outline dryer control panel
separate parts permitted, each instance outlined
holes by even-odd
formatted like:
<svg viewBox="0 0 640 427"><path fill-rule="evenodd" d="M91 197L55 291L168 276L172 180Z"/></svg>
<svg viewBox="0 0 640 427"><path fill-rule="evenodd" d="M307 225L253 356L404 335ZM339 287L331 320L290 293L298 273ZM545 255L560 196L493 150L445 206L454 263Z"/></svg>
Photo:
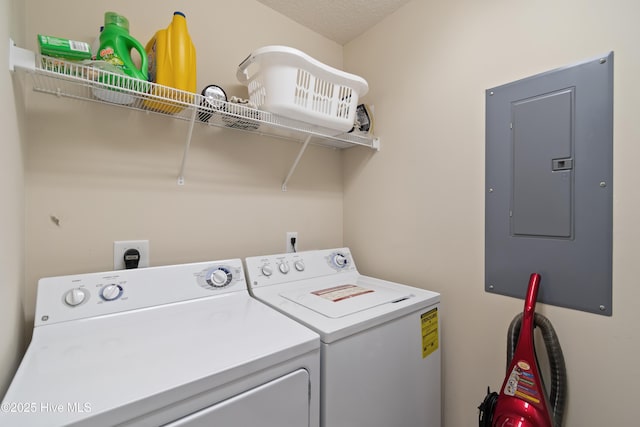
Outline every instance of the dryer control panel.
<svg viewBox="0 0 640 427"><path fill-rule="evenodd" d="M333 277L337 275L352 274L357 276L358 272L350 252L348 248L331 249L260 256L245 258L249 288L258 287L324 277Z"/></svg>
<svg viewBox="0 0 640 427"><path fill-rule="evenodd" d="M196 263L64 276L41 279L38 284L35 324L37 326L78 319L173 303L200 298L210 297L231 292L246 292L246 284L241 259Z"/></svg>

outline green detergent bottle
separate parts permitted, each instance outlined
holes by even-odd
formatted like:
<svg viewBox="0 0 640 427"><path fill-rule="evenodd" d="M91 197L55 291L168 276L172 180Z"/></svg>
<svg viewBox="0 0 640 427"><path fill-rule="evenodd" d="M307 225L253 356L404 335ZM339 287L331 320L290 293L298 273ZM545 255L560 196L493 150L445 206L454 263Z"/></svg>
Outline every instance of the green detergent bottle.
<svg viewBox="0 0 640 427"><path fill-rule="evenodd" d="M100 47L97 55L97 59L107 61L128 76L147 81L148 79L148 73L147 56L144 47L134 38L129 34L129 21L125 17L114 12L106 12L104 20L104 28L100 35ZM136 67L131 58L131 52L134 48L140 54L141 62L140 68Z"/></svg>

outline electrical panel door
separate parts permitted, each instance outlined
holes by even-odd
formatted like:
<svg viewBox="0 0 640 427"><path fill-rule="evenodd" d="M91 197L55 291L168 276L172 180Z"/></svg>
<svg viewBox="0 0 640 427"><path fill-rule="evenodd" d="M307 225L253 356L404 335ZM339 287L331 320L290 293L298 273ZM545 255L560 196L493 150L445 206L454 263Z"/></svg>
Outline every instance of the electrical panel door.
<svg viewBox="0 0 640 427"><path fill-rule="evenodd" d="M612 265L613 51L605 56L486 90L486 176L485 219L485 291L521 298L525 296L529 275L533 272L541 273L542 280L538 298L540 302L606 315L612 315Z"/></svg>

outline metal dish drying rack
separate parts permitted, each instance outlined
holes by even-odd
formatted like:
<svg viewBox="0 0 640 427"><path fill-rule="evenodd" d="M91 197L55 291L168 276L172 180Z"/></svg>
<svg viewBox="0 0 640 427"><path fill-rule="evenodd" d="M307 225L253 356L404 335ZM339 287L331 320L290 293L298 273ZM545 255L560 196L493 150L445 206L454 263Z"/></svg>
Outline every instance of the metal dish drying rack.
<svg viewBox="0 0 640 427"><path fill-rule="evenodd" d="M380 148L379 138L369 134L343 133L298 121L236 103L213 100L207 100L204 96L117 74L86 64L75 63L40 55L18 47L10 39L10 70L24 71L31 76L34 91L52 94L56 96L102 103L162 115L174 119L184 120L190 123L185 144L183 157L178 177L178 184L183 185L186 164L194 127L197 123L304 142L282 185L282 190L286 191L288 182L296 168L305 150L310 143L341 149L357 146L363 146L376 150Z"/></svg>

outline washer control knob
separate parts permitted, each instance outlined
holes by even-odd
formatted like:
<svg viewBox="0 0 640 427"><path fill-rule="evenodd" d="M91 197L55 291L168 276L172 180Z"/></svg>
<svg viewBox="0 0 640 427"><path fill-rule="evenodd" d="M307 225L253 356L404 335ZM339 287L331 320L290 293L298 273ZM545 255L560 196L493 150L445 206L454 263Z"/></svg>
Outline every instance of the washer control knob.
<svg viewBox="0 0 640 427"><path fill-rule="evenodd" d="M118 299L122 295L123 291L122 287L118 285L114 284L110 284L103 287L101 291L101 297L106 301L112 301Z"/></svg>
<svg viewBox="0 0 640 427"><path fill-rule="evenodd" d="M68 291L65 295L64 300L66 304L72 307L77 306L81 304L87 299L87 295L83 289L79 288L75 288Z"/></svg>
<svg viewBox="0 0 640 427"><path fill-rule="evenodd" d="M206 281L209 285L214 287L219 288L226 286L231 282L232 276L231 272L224 268L220 267L215 269L208 272Z"/></svg>
<svg viewBox="0 0 640 427"><path fill-rule="evenodd" d="M272 265L266 264L262 266L261 270L264 275L268 277L272 275L273 274L273 270L271 266Z"/></svg>
<svg viewBox="0 0 640 427"><path fill-rule="evenodd" d="M294 266L296 270L300 272L304 271L305 267L303 260L299 259L294 262Z"/></svg>
<svg viewBox="0 0 640 427"><path fill-rule="evenodd" d="M337 254L335 254L333 259L334 263L337 267L343 268L346 267L346 266L348 262L347 258L343 255L339 253Z"/></svg>
<svg viewBox="0 0 640 427"><path fill-rule="evenodd" d="M279 264L279 269L282 274L287 274L290 270L289 264L285 261L284 261Z"/></svg>

